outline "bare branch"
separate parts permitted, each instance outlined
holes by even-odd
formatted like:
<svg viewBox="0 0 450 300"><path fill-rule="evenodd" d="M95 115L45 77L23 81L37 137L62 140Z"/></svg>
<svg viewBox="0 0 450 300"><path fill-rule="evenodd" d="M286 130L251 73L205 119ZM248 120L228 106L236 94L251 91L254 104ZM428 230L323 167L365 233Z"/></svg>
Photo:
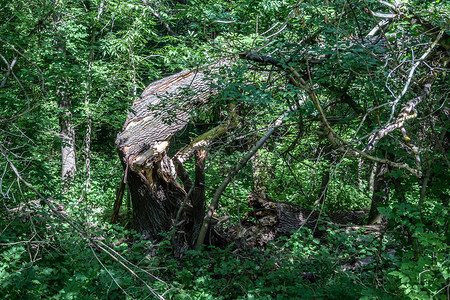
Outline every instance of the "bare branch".
<svg viewBox="0 0 450 300"><path fill-rule="evenodd" d="M397 15L395 14L389 14L379 13L371 11L372 15L379 18L387 19L391 19L397 17Z"/></svg>
<svg viewBox="0 0 450 300"><path fill-rule="evenodd" d="M204 240L208 231L209 225L213 215L218 205L219 200L223 192L234 177L246 164L248 161L267 140L271 136L275 129L282 125L284 118L292 111L296 109L296 106L290 110L282 114L267 131L265 135L261 138L241 160L229 173L227 177L223 180L221 184L215 193L208 210L204 218L203 224L200 230L198 238L195 247L196 250L199 250L201 246L204 242Z"/></svg>
<svg viewBox="0 0 450 300"><path fill-rule="evenodd" d="M403 89L400 95L393 101L391 113L388 123L391 121L395 112L395 108L397 104L406 93L408 89L412 79L415 71L420 64L424 61L434 48L435 47L442 36L445 30L441 30L441 31L437 38L422 56L415 62L410 71Z"/></svg>

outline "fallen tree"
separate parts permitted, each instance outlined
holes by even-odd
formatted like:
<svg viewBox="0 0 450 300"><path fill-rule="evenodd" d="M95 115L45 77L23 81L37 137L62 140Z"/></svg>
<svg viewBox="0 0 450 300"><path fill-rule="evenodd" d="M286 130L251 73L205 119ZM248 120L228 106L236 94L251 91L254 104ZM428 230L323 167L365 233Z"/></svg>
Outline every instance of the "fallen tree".
<svg viewBox="0 0 450 300"><path fill-rule="evenodd" d="M206 146L212 141L237 126L236 115L233 108L225 122L201 135L179 150L172 158L168 156L167 152L172 136L184 128L189 121L189 111L199 104L205 104L210 97L218 92L210 88L212 82L201 69L182 72L152 83L143 91L142 98L134 102L122 132L118 136L116 142L120 158L124 168L124 174L114 207L112 221L116 223L126 183L129 185L133 207L134 228L146 239L158 239L159 234L175 229L181 236L173 240L183 243L187 242L191 247L199 248L204 242L221 194L232 179L283 122L288 112L283 113L267 130L265 135L260 139L227 176L218 189L207 212L205 208L204 179L204 169L207 152L201 148ZM193 184L183 165L195 152L195 181ZM213 70L226 65L223 61L209 67ZM176 179L182 180L183 186Z"/></svg>
<svg viewBox="0 0 450 300"><path fill-rule="evenodd" d="M206 210L204 190L204 169L206 157L205 148L215 139L230 132L238 123L234 105L229 108L228 118L223 123L201 135L170 158L167 153L172 136L182 130L190 120L190 112L200 104L207 105L209 97L219 92L212 88L214 81L207 73L226 65L230 65L229 61L222 61L202 69L181 72L150 84L142 94L142 98L134 102L122 132L118 135L116 143L125 172L117 198L112 222L116 221L126 183L130 188L133 207L134 227L146 239L157 239L159 234L174 229L178 236L176 240L198 249L209 235L212 220L222 193L235 176L281 123L290 106L301 105L299 98L311 100L316 120L321 131L315 131L322 139L326 139L330 150L346 158L369 161L395 169L404 170L418 177L422 176L419 148L408 137L405 125L407 121L416 117L417 105L431 96L431 87L437 75L429 74L417 81L413 78L421 64L440 48L447 49L447 36L444 30L439 30L433 41L420 58L407 71L394 64L391 73L399 69L399 78L406 80L402 89L393 101L388 102L389 97L385 97L385 102L371 108L367 99L361 99L349 92L351 84L357 86L354 74L343 76L346 80L345 87L320 77L315 78L315 72L324 74L320 66L330 59L332 67L338 67L337 62L333 65L331 52L324 55L301 48L297 54L281 59L249 52L237 53L239 57L253 63L265 79L272 90L292 90L294 96L277 95L285 100L279 119L267 127L266 133L236 165L230 169L228 174L214 194L210 208ZM386 58L386 45L377 44L382 37L386 38L381 25L377 25L364 40L350 39L349 45L343 44L333 50L338 51L348 50L353 58L352 47L359 47L373 59L374 68ZM374 151L378 142L398 130L402 133L404 144L398 146L412 153L407 158L391 159L384 154ZM359 125L355 127L355 136L351 139L341 134L339 128L329 121L330 106L340 106L336 111ZM294 231L302 222L297 211L292 214L278 214L276 220L277 226L286 221ZM191 179L182 164L196 153L195 181ZM325 202L327 187L331 179L329 175L323 177L319 203ZM243 76L236 90L244 94L248 79ZM401 99L410 98L394 120ZM377 212L376 204L381 203L374 192L372 212ZM371 39L378 31L382 31L373 46ZM384 116L382 108L390 106L390 114ZM248 96L247 100L257 106L258 101ZM413 168L409 162L413 156L416 164ZM377 189L382 186L380 180L385 178L380 174ZM389 191L382 188L386 200ZM412 91L411 84L422 92ZM277 80L269 82L274 73ZM286 232L277 228L275 234ZM364 146L365 135L370 138ZM230 77L240 73L236 70ZM353 93L359 92L353 87ZM354 112L348 113L348 107ZM375 12L374 17L381 16ZM374 95L377 104L379 99Z"/></svg>
<svg viewBox="0 0 450 300"><path fill-rule="evenodd" d="M285 236L305 228L310 229L315 236L323 236L325 232L322 227L336 227L346 232L358 230L369 231L378 231L382 230L383 226L360 226L364 221L367 212L363 210L354 210L342 211L331 213L325 218L320 210L308 209L289 203L276 201L266 195L254 191L248 195L248 205L251 209L246 215L240 226L231 226L223 230L223 233L230 243L233 242L242 247L264 247L269 243L281 236Z"/></svg>
<svg viewBox="0 0 450 300"><path fill-rule="evenodd" d="M192 185L180 161L188 158L194 152L192 147L185 149L179 159L175 157L171 158L166 154L172 136L184 128L189 121L189 113L194 106L207 100L215 92L210 89L210 83L206 77L204 71L200 70L184 71L152 83L143 91L141 99L134 102L122 131L117 137L116 142L120 158L124 168L124 175L115 205L113 221L117 220L117 215L122 199L125 184L129 184L133 208L134 227L145 239L157 239L159 234L170 230L174 224L179 209L186 198ZM185 228L199 221L191 220L185 224ZM184 187L177 181L178 176L184 181ZM212 67L217 68L224 64L218 63ZM201 184L196 182L196 186ZM188 233L192 233L192 229Z"/></svg>

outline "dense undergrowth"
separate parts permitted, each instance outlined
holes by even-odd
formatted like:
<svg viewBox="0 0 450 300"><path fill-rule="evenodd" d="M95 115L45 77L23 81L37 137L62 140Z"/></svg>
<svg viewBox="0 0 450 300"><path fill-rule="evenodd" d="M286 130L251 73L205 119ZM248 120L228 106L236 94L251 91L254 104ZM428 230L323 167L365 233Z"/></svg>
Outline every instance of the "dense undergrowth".
<svg viewBox="0 0 450 300"><path fill-rule="evenodd" d="M91 218L80 232L51 214L37 202L33 202L15 213L1 217L2 237L0 276L0 293L6 299L108 299L143 298L159 295L167 299L275 299L280 298L333 299L397 299L401 298L422 299L434 294L435 299L446 299L445 293L442 289L449 277L447 224L439 215L448 212L440 206L430 210L426 219L442 229L430 233L416 218L416 214L402 204L393 206L387 213L402 220L395 224L411 234L412 244L401 243L402 235L396 235L392 229L382 232L364 232L360 230L349 230L336 225L320 229L325 231L320 237L314 237L310 229L305 228L291 235L270 243L265 249L246 249L238 248L232 244L224 248L205 246L199 251L188 250L180 257L174 257L170 239L165 239L159 243L144 241L138 236L120 225L109 225L103 221L102 216ZM66 213L76 215L76 211Z"/></svg>
<svg viewBox="0 0 450 300"><path fill-rule="evenodd" d="M230 246L224 249L208 247L198 251L188 251L180 258L173 258L169 241L156 244L140 240L117 226L103 229L94 240L102 237L102 242L121 255L111 257L92 243L76 234L62 224L48 228L40 224L35 224L36 233L31 236L15 236L20 232L25 232L24 223L15 220L3 234L5 242L23 239L23 243L2 247L1 292L7 299L28 298L75 298L120 299L127 295L134 298L143 298L150 293L147 284L158 293L168 298L181 299L226 299L235 298L256 299L277 297L338 298L357 299L366 294L373 294L374 290L366 286L376 277L373 267L356 268L350 272L342 271L342 265L351 263L352 259L374 255L377 251L375 246L367 249L368 238L364 236L359 245L354 244L358 235L336 234L323 244L317 239L311 238L310 232L301 232L270 246L266 250L257 249L244 251ZM377 293L389 295L384 289L380 288ZM46 243L41 242L38 238L46 238Z"/></svg>

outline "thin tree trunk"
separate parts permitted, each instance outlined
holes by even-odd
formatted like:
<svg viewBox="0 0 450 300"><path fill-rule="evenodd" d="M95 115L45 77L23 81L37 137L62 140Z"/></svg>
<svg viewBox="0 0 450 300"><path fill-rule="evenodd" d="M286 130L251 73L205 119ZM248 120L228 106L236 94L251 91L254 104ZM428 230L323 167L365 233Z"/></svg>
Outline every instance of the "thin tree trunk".
<svg viewBox="0 0 450 300"><path fill-rule="evenodd" d="M85 196L87 199L87 194L89 193L91 186L91 164L90 160L91 152L91 142L92 122L92 118L90 114L89 114L87 118L87 125L85 137L85 147L84 151L85 155L85 192L86 192Z"/></svg>
<svg viewBox="0 0 450 300"><path fill-rule="evenodd" d="M363 162L362 158L359 158L358 161L358 172L357 176L358 180L358 189L362 190L363 189L363 185L364 183L362 177L364 161Z"/></svg>
<svg viewBox="0 0 450 300"><path fill-rule="evenodd" d="M317 199L316 203L321 205L325 202L327 195L328 188L330 181L330 170L332 167L333 160L332 155L332 147L330 143L327 143L324 150L324 157L327 163L327 165L322 175L321 184L317 198Z"/></svg>
<svg viewBox="0 0 450 300"><path fill-rule="evenodd" d="M202 224L205 214L205 164L207 155L207 151L203 149L198 149L195 154L195 176L194 189L191 196L191 200L193 208L193 225L192 234L190 240L193 247L198 237Z"/></svg>
<svg viewBox="0 0 450 300"><path fill-rule="evenodd" d="M368 224L371 225L380 222L382 218L382 216L378 210L378 206L383 203L387 203L389 199L390 191L388 179L386 176L388 172L388 165L384 164L377 163L375 175L374 180L374 187L371 206L369 213L368 220Z"/></svg>
<svg viewBox="0 0 450 300"><path fill-rule="evenodd" d="M116 199L114 204L113 211L111 219L111 224L115 224L117 222L119 215L120 210L123 200L124 193L126 186L126 182L123 181L125 180L122 180L119 188L116 192Z"/></svg>
<svg viewBox="0 0 450 300"><path fill-rule="evenodd" d="M371 170L369 178L369 190L372 194L374 190L375 178L377 167L377 163L373 163L371 167Z"/></svg>
<svg viewBox="0 0 450 300"><path fill-rule="evenodd" d="M74 178L76 174L76 161L75 138L75 130L73 125L71 107L71 101L69 93L66 91L68 84L65 78L64 83L61 87L63 91L61 93L58 105L60 111L59 118L61 145L62 171L62 179L65 184L65 189L67 189L70 183Z"/></svg>
<svg viewBox="0 0 450 300"><path fill-rule="evenodd" d="M87 122L85 138L84 140L85 146L84 152L85 156L85 190L86 194L85 196L86 198L89 191L90 191L91 183L91 163L90 159L91 155L91 145L92 123L92 112L90 108L91 87L92 75L92 66L94 59L94 48L96 29L96 24L100 19L103 12L104 3L101 1L99 7L97 17L92 27L90 50L88 62L88 77L86 89L85 102L86 114Z"/></svg>
<svg viewBox="0 0 450 300"><path fill-rule="evenodd" d="M128 184L127 183L126 187L127 198L126 199L127 213L128 215L131 210L131 197L130 190Z"/></svg>
<svg viewBox="0 0 450 300"><path fill-rule="evenodd" d="M328 166L323 172L321 181L321 185L319 191L316 203L320 205L321 205L325 202L327 195L328 187L330 180L330 169Z"/></svg>
<svg viewBox="0 0 450 300"><path fill-rule="evenodd" d="M68 189L71 181L75 178L77 168L76 165L75 130L73 124L71 108L72 105L69 90L69 79L63 75L59 82L58 91L59 101L58 99L59 117L61 148L62 174L62 179L64 183L64 192ZM61 20L61 15L56 15L54 18L54 29L57 34L57 40L56 44L57 50L61 53L63 57L66 57L66 46L64 37L59 34L57 25ZM62 60L61 64L65 64Z"/></svg>

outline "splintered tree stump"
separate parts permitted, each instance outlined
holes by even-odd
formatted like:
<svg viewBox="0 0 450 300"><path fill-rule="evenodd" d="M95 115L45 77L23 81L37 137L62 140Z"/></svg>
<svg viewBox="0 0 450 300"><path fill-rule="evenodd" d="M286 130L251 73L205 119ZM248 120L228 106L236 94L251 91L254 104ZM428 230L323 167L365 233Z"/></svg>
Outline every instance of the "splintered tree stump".
<svg viewBox="0 0 450 300"><path fill-rule="evenodd" d="M129 184L133 208L134 227L146 239L156 239L160 233L170 230L178 208L186 194L184 188L176 181L177 175L175 167L171 158L167 156L167 149L172 136L185 127L189 120L189 110L196 102L206 100L210 95L210 90L204 74L199 71L185 71L157 81L149 85L142 94L142 98L134 102L122 131L118 136L116 142L120 158L125 170L124 180ZM196 99L184 99L183 88L195 93Z"/></svg>
<svg viewBox="0 0 450 300"><path fill-rule="evenodd" d="M187 144L173 159L166 154L172 136L184 128L190 118L190 112L195 106L206 103L215 91L210 88L211 82L203 70L198 70L184 71L152 83L143 91L141 98L133 103L122 131L118 134L116 142L120 159L125 170L122 182L128 184L131 195L133 210L134 228L146 239L158 239L160 234L168 231L173 227L177 212L188 192L189 184L182 186L177 180L177 170L185 170L174 166L185 162L195 151L196 147ZM194 204L195 208L204 208L203 200L199 193L205 192L198 186L205 178L199 178L195 180ZM188 218L183 223L188 236L192 234L193 228L193 222ZM207 67L209 72L216 70L228 63L223 61ZM190 198L186 207L192 207L192 202ZM202 171L195 171L201 177ZM185 177L183 183L190 182ZM201 153L202 157L206 157L206 153ZM201 217L201 212L194 216ZM183 178L187 174L180 174ZM194 225L198 226L197 221Z"/></svg>

